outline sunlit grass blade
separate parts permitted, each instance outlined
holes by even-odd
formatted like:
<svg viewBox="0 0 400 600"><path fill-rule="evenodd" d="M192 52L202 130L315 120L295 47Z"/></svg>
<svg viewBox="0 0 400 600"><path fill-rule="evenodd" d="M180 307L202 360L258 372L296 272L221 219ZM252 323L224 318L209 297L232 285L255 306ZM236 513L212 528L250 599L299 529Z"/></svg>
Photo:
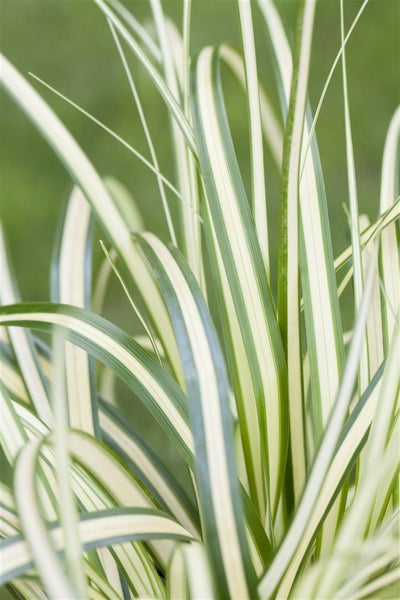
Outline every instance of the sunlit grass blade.
<svg viewBox="0 0 400 600"><path fill-rule="evenodd" d="M306 476L306 439L304 421L304 404L302 394L302 371L300 327L299 268L299 172L306 106L306 99L315 6L315 2L305 2L304 12L300 13L302 34L298 39L293 72L291 94L287 116L282 171L280 197L281 214L280 221L280 240L278 295L278 317L287 359L290 436L290 444L293 481L294 500L297 504L304 485Z"/></svg>
<svg viewBox="0 0 400 600"><path fill-rule="evenodd" d="M51 332L56 326L65 330L67 339L75 343L115 371L136 394L140 397L180 452L189 465L193 464L193 445L192 436L187 421L187 409L185 396L172 378L161 368L159 364L139 347L130 337L115 326L96 315L75 307L46 304L26 304L0 308L0 323L27 326Z"/></svg>
<svg viewBox="0 0 400 600"><path fill-rule="evenodd" d="M220 347L209 313L193 276L178 253L168 249L154 236L147 234L139 239L140 246L151 265L166 301L176 335L186 380L195 447L196 463L196 477L201 515L207 551L212 568L214 585L220 596L247 598L254 594L254 575L249 559L244 523L244 516L234 458L233 421L230 409L228 379Z"/></svg>
<svg viewBox="0 0 400 600"><path fill-rule="evenodd" d="M252 218L234 153L221 90L218 69L218 52L206 47L201 53L193 69L194 107L194 126L199 142L200 164L206 192L205 230L221 319L230 375L237 405L240 430L251 497L262 519L266 517L268 535L271 535L272 520L276 513L286 458L287 436L285 376L284 356L271 294Z"/></svg>
<svg viewBox="0 0 400 600"><path fill-rule="evenodd" d="M63 220L63 225L53 259L52 278L52 290L53 300L62 303L69 304L83 308L89 308L90 298L91 272L92 219L90 206L85 197L79 188L74 187L70 195ZM93 434L98 424L97 403L93 387L93 367L87 354L82 350L66 342L65 355L66 380L67 386L69 422L70 426Z"/></svg>

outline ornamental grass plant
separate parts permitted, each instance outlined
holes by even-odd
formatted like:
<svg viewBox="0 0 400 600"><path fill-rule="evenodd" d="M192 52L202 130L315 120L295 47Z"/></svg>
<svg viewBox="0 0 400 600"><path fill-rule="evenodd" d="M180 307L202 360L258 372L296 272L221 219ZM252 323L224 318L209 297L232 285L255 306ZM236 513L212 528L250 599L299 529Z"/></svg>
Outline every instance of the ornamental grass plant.
<svg viewBox="0 0 400 600"><path fill-rule="evenodd" d="M317 107L307 101L316 0L298 3L298 23L292 48L273 0L240 1L227 4L237 15L242 44L239 49L227 44L191 51L192 1L182 0L182 28L176 28L159 0L150 0L152 24L143 24L135 18L135 5L116 0L92 0L108 23L148 144L147 158L97 119L43 81L23 76L4 55L0 59L1 86L45 139L70 174L73 186L59 227L51 264L51 302L22 303L3 229L0 240L1 447L11 476L0 484L0 590L17 599L257 599L390 599L399 595L399 509L400 287L398 161L400 126L400 107L394 114L387 133L382 160L380 193L372 223L359 211L346 64L346 46L369 1L364 1L350 27L345 29L344 0L337 0L342 40ZM43 97L45 85L121 142L154 175L168 232L166 241L145 229L137 206L123 183L101 175ZM331 246L336 226L330 221L316 136L318 117L329 83L337 70L342 78L348 191L346 201L351 244L335 257ZM174 180L163 175L157 157L157 142L129 64L133 55L167 106L175 169ZM250 149L250 186L244 183L228 119L229 97L224 97L221 64L242 86ZM120 408L116 379L123 380L133 401L141 402L172 450L172 461L154 449L147 432L135 426L135 414L127 415ZM116 280L129 301L139 334L134 337L101 315L110 281ZM274 70L282 110L279 118L259 80L259 64L267 59ZM266 147L279 175L279 197L273 197L266 174ZM350 330L344 330L342 296L346 289L355 319ZM266 51L260 56L252 24L262 19ZM278 230L278 260L271 259L271 235ZM93 249L102 246L101 266L92 262ZM279 203L279 220L269 218L272 203ZM178 218L170 210L171 201L178 205Z"/></svg>

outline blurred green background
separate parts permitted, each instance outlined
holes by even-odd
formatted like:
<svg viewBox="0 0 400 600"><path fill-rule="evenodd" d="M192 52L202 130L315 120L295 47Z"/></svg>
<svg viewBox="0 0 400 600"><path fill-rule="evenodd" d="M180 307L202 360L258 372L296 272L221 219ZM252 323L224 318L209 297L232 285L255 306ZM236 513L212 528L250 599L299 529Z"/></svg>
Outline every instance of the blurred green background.
<svg viewBox="0 0 400 600"><path fill-rule="evenodd" d="M6 56L25 74L33 72L74 100L115 130L147 156L148 151L123 71L107 25L100 12L91 0L1 0L1 47ZM47 299L49 262L56 224L63 204L71 186L69 177L52 152L23 115L2 92L1 99L1 210L22 292L25 300ZM399 98L399 20L400 4L398 0L371 0L348 45L349 87L360 207L372 217L377 213L381 159L386 130ZM142 208L146 227L165 236L164 220L154 178L136 159L95 125L35 82L35 86L66 124L101 173L114 175L127 185ZM335 251L339 251L349 240L342 204L347 202L341 76L339 67L327 94L317 130L331 216ZM339 0L319 0L317 9L310 80L310 104L315 108L329 70L340 44ZM192 46L194 53L206 44L228 41L240 46L235 0L193 0ZM143 71L132 58L131 63L150 124L161 166L166 175L174 177L165 107ZM225 94L241 167L248 185L248 152L245 99L232 78L225 77ZM272 70L259 14L255 8L259 73L278 110ZM291 39L298 7L296 0L277 1ZM268 184L271 222L277 219L277 177L271 165ZM124 0L137 18L143 21L150 17L149 3L145 0ZM182 0L164 1L165 10L179 26L182 13ZM351 23L362 2L358 0L345 0L346 26ZM272 257L276 256L275 245L272 237Z"/></svg>

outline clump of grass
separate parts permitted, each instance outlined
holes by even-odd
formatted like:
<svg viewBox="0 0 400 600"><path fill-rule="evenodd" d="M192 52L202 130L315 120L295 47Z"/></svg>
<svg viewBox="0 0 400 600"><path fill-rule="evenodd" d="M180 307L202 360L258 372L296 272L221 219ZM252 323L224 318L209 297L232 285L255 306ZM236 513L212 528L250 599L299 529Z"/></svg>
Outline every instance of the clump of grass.
<svg viewBox="0 0 400 600"><path fill-rule="evenodd" d="M1 289L1 447L14 475L12 485L1 484L1 582L17 598L347 598L390 597L399 577L398 530L400 346L400 267L397 224L400 210L396 179L400 110L395 113L386 138L377 221L371 225L359 214L344 47L367 2L346 34L341 0L341 46L327 85L337 64L342 63L351 243L335 260L315 131L320 104L313 122L306 98L316 0L301 2L293 55L273 1L237 2L243 54L230 47L204 48L195 59L190 56L191 1L184 1L182 34L167 20L159 0L152 0L154 38L118 0L94 0L108 22L142 122L149 148L149 161L127 146L156 176L171 243L166 244L145 231L130 194L118 181L102 179L72 136L30 83L2 56L0 78L5 89L57 153L74 182L52 259L52 303L21 303L2 234L0 248L2 284ZM177 178L172 183L160 172L156 147L125 55L130 51L137 57L168 107ZM119 411L110 380L119 376L155 419L189 473L192 489L184 489L172 466L165 465L146 440ZM247 197L231 136L219 72L223 60L246 90L251 154L251 199ZM265 23L282 103L284 131L258 81L253 22L255 10ZM135 339L99 315L111 273L116 273L146 334ZM280 223L268 219L269 191L265 176L264 143L269 145L280 175ZM341 321L340 294L353 281L355 327L344 333ZM93 218L101 226L106 240L104 264L92 277ZM279 264L270 260L269 233L279 227ZM172 219L167 202L171 193L179 200L180 224ZM53 335L52 350L29 330L44 331Z"/></svg>

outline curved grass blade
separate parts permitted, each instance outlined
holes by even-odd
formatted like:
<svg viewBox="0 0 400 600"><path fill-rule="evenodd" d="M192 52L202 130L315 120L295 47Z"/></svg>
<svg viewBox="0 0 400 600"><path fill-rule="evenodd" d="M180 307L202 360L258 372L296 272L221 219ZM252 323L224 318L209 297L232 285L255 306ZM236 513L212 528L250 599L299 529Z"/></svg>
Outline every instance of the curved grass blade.
<svg viewBox="0 0 400 600"><path fill-rule="evenodd" d="M31 327L52 332L55 326L64 329L68 340L78 345L117 373L122 379L141 399L173 442L189 466L193 466L193 444L192 437L188 424L188 413L184 394L171 377L160 366L154 359L145 352L126 334L117 327L98 316L76 307L46 304L26 304L0 308L0 323Z"/></svg>
<svg viewBox="0 0 400 600"><path fill-rule="evenodd" d="M191 541L191 538L183 528L162 512L151 509L120 508L89 513L82 515L79 524L79 532L82 539L84 550L87 551L104 546L111 546L130 541L144 541L152 539L168 539L180 541ZM27 542L20 536L16 536L0 544L0 555L2 563L2 572L0 578L0 584L3 584L15 577L21 576L32 568L32 561L36 562L38 552L36 543L32 551ZM47 535L52 545L52 551L55 556L64 550L61 527L58 523L49 527ZM31 509L31 520L40 519L37 502ZM56 585L47 584L49 590L56 590ZM51 595L55 598L61 597L54 591ZM36 541L46 543L43 537Z"/></svg>
<svg viewBox="0 0 400 600"><path fill-rule="evenodd" d="M56 475L58 496L59 500L57 508L65 550L65 568L67 576L77 591L79 597L85 597L87 593L87 585L82 557L82 548L78 529L77 506L71 483L70 467L71 463L69 437L68 433L69 425L69 410L65 378L66 374L65 343L62 334L56 330L53 340L53 377L52 381L53 433L55 457L57 466Z"/></svg>
<svg viewBox="0 0 400 600"><path fill-rule="evenodd" d="M194 506L171 472L167 470L158 457L145 441L123 417L116 408L100 398L99 415L102 439L116 452L157 500L164 509L168 511L194 535L198 535L199 528L198 517ZM0 431L2 447L12 464L18 451L29 439L17 416L13 413L9 419L7 406L11 406L9 410L13 410L6 389L0 383L0 390L3 403L0 410L5 426ZM9 380L7 376L3 382L9 389ZM39 435L46 435L46 430L42 428ZM20 431L19 437L16 431ZM25 401L20 397L21 402Z"/></svg>
<svg viewBox="0 0 400 600"><path fill-rule="evenodd" d="M175 341L163 302L154 283L141 263L141 259L131 239L131 233L128 227L95 169L74 139L54 113L32 87L3 55L0 55L0 82L8 93L21 108L41 134L53 148L90 203L98 221L117 250L132 279L138 287L147 309L151 315L157 332L164 345L173 368L178 369L179 361Z"/></svg>
<svg viewBox="0 0 400 600"><path fill-rule="evenodd" d="M180 255L174 249L169 250L153 235L147 234L138 238L138 242L154 271L154 275L160 286L167 305L176 334L187 385L196 456L196 479L198 487L199 502L207 551L212 569L214 583L221 597L249 598L254 596L254 576L249 556L243 519L244 515L234 457L233 424L230 408L228 381L222 354L213 325L204 301L192 274Z"/></svg>
<svg viewBox="0 0 400 600"><path fill-rule="evenodd" d="M92 219L90 206L80 189L75 186L69 198L53 259L52 272L52 295L54 301L83 308L89 308L90 304L91 270ZM65 364L69 419L69 423L72 428L80 429L91 434L98 430L97 400L94 389L93 372L94 365L85 351L67 342L65 346Z"/></svg>
<svg viewBox="0 0 400 600"><path fill-rule="evenodd" d="M136 480L117 456L108 448L96 439L82 432L72 431L69 438L73 461L72 466L72 482L74 491L83 509L90 512L117 507L132 506L142 508L154 508L155 503L141 482ZM143 595L163 596L163 586L154 564L154 560L142 545L125 543L112 549L112 556L101 551L101 560L108 577L112 583L113 579L110 575L117 565L123 572L132 589ZM25 428L33 438L44 438L49 433L46 427L31 413L23 406L15 404L15 409ZM165 568L172 551L171 542L164 540L151 543L152 553L160 565ZM55 455L51 447L43 444L41 453L48 469L47 478L57 467Z"/></svg>
<svg viewBox="0 0 400 600"><path fill-rule="evenodd" d="M35 564L44 585L50 597L55 598L59 597L72 598L80 597L78 592L67 576L61 562L56 553L40 511L40 506L37 489L35 484L38 454L41 446L41 439L26 444L19 455L16 466L14 480L14 490L18 511L26 541L34 558ZM2 577L7 573L5 570Z"/></svg>
<svg viewBox="0 0 400 600"><path fill-rule="evenodd" d="M189 600L189 593L187 571L181 547L178 545L171 558L168 568L166 582L166 596L167 600L174 600L178 598L182 600Z"/></svg>

